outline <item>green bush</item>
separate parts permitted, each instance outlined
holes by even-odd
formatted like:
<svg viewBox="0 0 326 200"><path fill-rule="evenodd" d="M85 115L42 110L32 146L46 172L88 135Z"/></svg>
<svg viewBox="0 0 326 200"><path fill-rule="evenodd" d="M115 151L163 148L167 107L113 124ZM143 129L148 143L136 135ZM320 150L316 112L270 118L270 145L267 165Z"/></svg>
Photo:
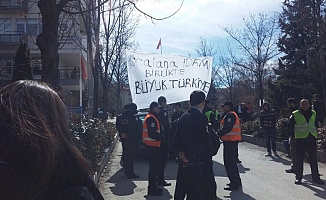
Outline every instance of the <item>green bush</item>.
<svg viewBox="0 0 326 200"><path fill-rule="evenodd" d="M259 121L257 118L256 120L250 121L248 121L242 124L242 133L244 134L251 135L255 137L263 137L261 131L259 129Z"/></svg>
<svg viewBox="0 0 326 200"><path fill-rule="evenodd" d="M70 129L73 136L74 141L77 147L89 163L93 171L94 172L98 171L100 162L101 162L102 158L106 151L105 151L109 146L116 132L115 125L111 123L107 122L103 122L97 119L91 119L87 120L83 120L79 123L75 123L71 122L70 125Z"/></svg>
<svg viewBox="0 0 326 200"><path fill-rule="evenodd" d="M255 137L263 138L263 135L259 129L259 119L257 119L253 121L248 121L243 124L242 125L242 133L244 134L251 135ZM288 120L287 118L281 118L277 121L276 126L276 141L281 142L283 142L283 140L288 139L288 135L286 127ZM326 126L321 126L323 127L317 128L318 135L317 142L317 146L318 150L322 150L325 151L326 149Z"/></svg>

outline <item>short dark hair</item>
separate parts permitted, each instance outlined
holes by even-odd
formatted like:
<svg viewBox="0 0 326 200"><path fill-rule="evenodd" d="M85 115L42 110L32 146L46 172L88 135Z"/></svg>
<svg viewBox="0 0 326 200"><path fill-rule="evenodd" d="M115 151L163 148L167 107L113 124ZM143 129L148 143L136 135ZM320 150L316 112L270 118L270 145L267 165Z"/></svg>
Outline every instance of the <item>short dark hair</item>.
<svg viewBox="0 0 326 200"><path fill-rule="evenodd" d="M151 110L155 107L159 107L159 106L158 102L152 102L150 105L150 110Z"/></svg>
<svg viewBox="0 0 326 200"><path fill-rule="evenodd" d="M200 104L201 102L205 100L206 96L204 92L200 90L197 90L193 91L190 95L190 103L192 106Z"/></svg>
<svg viewBox="0 0 326 200"><path fill-rule="evenodd" d="M175 103L174 102L174 106L176 106L181 107L181 103L179 102Z"/></svg>
<svg viewBox="0 0 326 200"><path fill-rule="evenodd" d="M164 101L166 104L166 98L164 96L160 96L158 99L158 103L161 105Z"/></svg>
<svg viewBox="0 0 326 200"><path fill-rule="evenodd" d="M137 109L137 105L134 103L130 103L129 106L129 110L134 111L138 110Z"/></svg>
<svg viewBox="0 0 326 200"><path fill-rule="evenodd" d="M295 104L295 99L293 98L288 98L286 102L290 104L292 103Z"/></svg>

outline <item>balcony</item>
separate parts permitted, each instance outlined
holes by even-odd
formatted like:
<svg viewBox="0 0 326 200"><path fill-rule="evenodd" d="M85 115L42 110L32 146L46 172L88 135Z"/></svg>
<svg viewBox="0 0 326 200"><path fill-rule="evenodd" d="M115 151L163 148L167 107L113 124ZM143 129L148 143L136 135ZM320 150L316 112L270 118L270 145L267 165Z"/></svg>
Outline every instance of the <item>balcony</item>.
<svg viewBox="0 0 326 200"><path fill-rule="evenodd" d="M28 0L19 0L21 1L15 0L0 0L0 13L3 14L8 14L19 13L19 14L23 11L27 11Z"/></svg>
<svg viewBox="0 0 326 200"><path fill-rule="evenodd" d="M58 67L62 69L60 69L60 85L68 86L66 85L75 86L77 87L75 88L79 88L79 71L78 67L76 72L72 67L64 68ZM3 65L0 64L0 82L7 81L11 81L12 79L13 70L13 66L9 66ZM33 79L36 80L41 80L41 70L39 66L37 66L33 68ZM0 85L2 85L3 86L4 85L0 83Z"/></svg>
<svg viewBox="0 0 326 200"><path fill-rule="evenodd" d="M15 45L21 43L24 38L25 40L26 34L24 32L20 32L8 31L10 32L0 33L0 44L10 45L14 44Z"/></svg>

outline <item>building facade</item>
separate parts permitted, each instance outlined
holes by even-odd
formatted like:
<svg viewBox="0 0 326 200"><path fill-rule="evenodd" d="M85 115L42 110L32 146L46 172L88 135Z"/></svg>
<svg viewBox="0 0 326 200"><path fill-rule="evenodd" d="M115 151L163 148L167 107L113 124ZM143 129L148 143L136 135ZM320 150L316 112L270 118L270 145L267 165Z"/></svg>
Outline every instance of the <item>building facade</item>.
<svg viewBox="0 0 326 200"><path fill-rule="evenodd" d="M21 43L25 43L30 51L31 66L34 80L40 80L42 72L41 54L36 44L37 35L41 33L42 29L42 17L37 5L37 1L19 0L0 0L0 87L12 82L12 76L16 52ZM59 30L59 40L60 44L59 51L59 60L60 82L59 84L62 88L61 94L65 103L69 107L77 107L81 105L82 93L86 88L88 79L92 76L87 76L88 68L86 56L83 46L86 39L85 28L83 25L82 19L78 14L74 15L60 14Z"/></svg>

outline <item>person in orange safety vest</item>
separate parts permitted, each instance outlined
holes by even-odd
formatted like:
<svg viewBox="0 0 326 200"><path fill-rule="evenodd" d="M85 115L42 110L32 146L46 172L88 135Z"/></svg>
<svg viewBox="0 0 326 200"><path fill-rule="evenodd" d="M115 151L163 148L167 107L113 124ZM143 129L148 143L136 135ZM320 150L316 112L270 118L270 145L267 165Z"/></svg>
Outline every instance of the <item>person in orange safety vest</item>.
<svg viewBox="0 0 326 200"><path fill-rule="evenodd" d="M149 163L148 186L148 195L161 196L163 192L162 188L157 187L158 182L157 177L159 176L160 162L161 149L162 141L164 141L164 136L161 132L165 130L162 125L158 116L160 110L158 102L152 102L150 105L150 110L146 116L144 121L143 126L142 140L145 145L146 151L149 158Z"/></svg>
<svg viewBox="0 0 326 200"><path fill-rule="evenodd" d="M224 115L221 120L220 125L221 129L217 133L220 137L223 142L224 149L223 153L224 164L230 183L223 189L232 191L234 190L238 190L242 185L237 165L238 149L238 143L241 139L241 134L240 121L238 116L233 110L233 103L228 101L222 105L224 113Z"/></svg>

